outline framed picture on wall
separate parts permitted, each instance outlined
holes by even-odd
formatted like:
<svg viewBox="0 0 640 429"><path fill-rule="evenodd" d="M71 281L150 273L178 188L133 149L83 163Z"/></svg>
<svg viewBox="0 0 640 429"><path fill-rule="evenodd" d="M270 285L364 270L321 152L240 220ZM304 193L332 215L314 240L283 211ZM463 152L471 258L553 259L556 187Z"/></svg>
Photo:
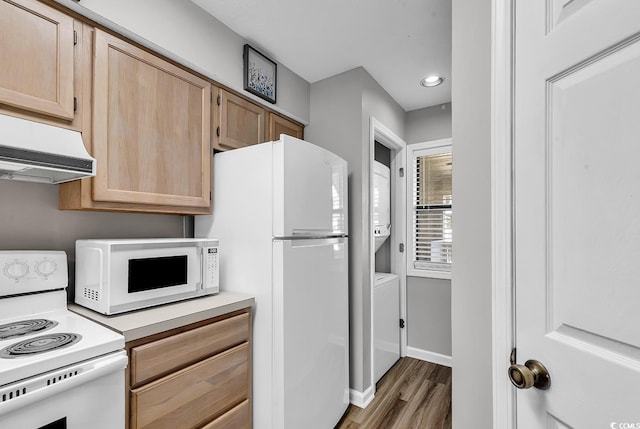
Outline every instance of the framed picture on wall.
<svg viewBox="0 0 640 429"><path fill-rule="evenodd" d="M276 104L276 98L277 64L249 45L245 43L243 52L244 64L244 89L249 92L270 102Z"/></svg>

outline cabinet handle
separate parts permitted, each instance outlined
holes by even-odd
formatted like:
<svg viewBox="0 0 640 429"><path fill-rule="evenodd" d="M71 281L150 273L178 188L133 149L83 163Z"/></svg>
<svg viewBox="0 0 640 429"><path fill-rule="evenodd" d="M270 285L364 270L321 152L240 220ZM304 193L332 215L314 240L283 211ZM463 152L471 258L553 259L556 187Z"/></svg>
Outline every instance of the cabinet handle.
<svg viewBox="0 0 640 429"><path fill-rule="evenodd" d="M216 130L216 133L217 137L220 137L220 127L218 126Z"/></svg>

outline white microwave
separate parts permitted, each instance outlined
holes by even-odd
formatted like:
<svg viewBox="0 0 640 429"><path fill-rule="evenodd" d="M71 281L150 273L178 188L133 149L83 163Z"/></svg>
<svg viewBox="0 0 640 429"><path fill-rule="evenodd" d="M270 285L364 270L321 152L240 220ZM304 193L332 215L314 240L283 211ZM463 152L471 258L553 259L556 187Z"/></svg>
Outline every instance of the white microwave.
<svg viewBox="0 0 640 429"><path fill-rule="evenodd" d="M186 299L219 293L219 263L218 240L213 239L186 238L182 239L96 239L76 241L76 252L75 303L106 315L115 314Z"/></svg>

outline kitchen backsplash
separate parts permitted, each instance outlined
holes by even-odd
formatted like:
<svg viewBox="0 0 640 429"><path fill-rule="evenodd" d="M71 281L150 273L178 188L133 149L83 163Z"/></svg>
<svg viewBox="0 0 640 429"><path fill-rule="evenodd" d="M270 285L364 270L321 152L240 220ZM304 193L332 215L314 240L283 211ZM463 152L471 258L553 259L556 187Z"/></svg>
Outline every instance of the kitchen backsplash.
<svg viewBox="0 0 640 429"><path fill-rule="evenodd" d="M70 290L73 285L75 258L75 240L81 238L127 238L150 237L183 237L183 216L175 215L168 215L74 211L58 210L58 186L34 183L0 180L0 250L64 250L67 254L70 268L69 272Z"/></svg>

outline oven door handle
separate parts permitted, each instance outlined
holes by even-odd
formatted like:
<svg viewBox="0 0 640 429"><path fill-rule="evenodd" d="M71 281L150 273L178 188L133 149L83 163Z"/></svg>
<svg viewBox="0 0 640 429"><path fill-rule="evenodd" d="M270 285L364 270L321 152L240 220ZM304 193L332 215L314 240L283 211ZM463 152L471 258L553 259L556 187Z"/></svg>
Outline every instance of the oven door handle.
<svg viewBox="0 0 640 429"><path fill-rule="evenodd" d="M0 403L0 415L6 414L47 398L61 393L108 374L122 370L128 365L126 351L122 350L117 352L94 359L52 371L11 384L0 389L0 395L10 392L26 390L26 392ZM75 372L78 374L63 379L64 376ZM124 391L124 374L123 376L123 393ZM50 382L55 379L55 382Z"/></svg>

